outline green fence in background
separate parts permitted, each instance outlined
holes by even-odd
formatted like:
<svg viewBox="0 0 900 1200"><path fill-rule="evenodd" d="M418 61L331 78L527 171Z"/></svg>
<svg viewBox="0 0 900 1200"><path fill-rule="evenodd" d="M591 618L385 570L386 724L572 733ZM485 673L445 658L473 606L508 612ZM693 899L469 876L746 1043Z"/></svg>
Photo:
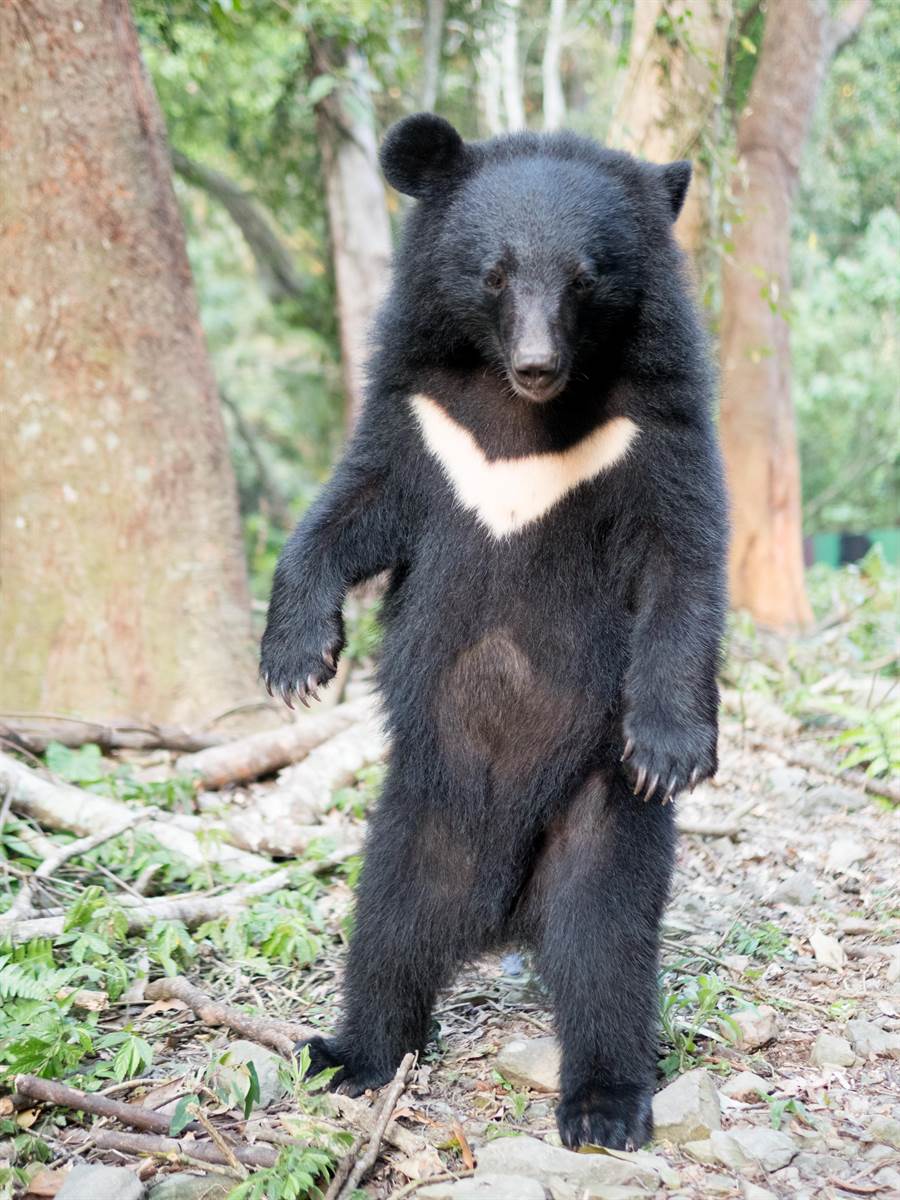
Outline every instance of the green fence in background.
<svg viewBox="0 0 900 1200"><path fill-rule="evenodd" d="M875 543L880 545L886 560L894 565L900 565L900 529L878 530L863 534L847 533L824 533L811 535L805 539L805 558L808 565L821 562L835 567L860 560Z"/></svg>

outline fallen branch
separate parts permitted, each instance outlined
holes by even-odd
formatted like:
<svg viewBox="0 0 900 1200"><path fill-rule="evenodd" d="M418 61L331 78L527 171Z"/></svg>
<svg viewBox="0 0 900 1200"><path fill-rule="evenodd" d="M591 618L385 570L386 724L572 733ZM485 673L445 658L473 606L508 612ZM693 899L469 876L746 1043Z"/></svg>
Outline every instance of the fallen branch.
<svg viewBox="0 0 900 1200"><path fill-rule="evenodd" d="M16 812L24 813L48 828L68 831L80 836L88 836L121 822L132 810L123 803L41 775L0 751L0 795L11 796L11 806ZM194 830L209 831L209 819L171 814L163 821L148 821L145 828L161 846L193 863L228 863L249 874L264 870L272 864L267 859L229 844L213 844L212 839L200 839Z"/></svg>
<svg viewBox="0 0 900 1200"><path fill-rule="evenodd" d="M0 735L34 754L42 754L52 741L74 749L89 743L98 745L103 752L126 749L135 750L165 749L187 754L226 742L229 735L220 732L192 731L179 727L124 721L99 723L78 718L53 715L15 713L0 715Z"/></svg>
<svg viewBox="0 0 900 1200"><path fill-rule="evenodd" d="M162 978L150 983L145 990L145 998L151 1001L167 999L177 999L185 1003L204 1024L212 1026L224 1026L254 1041L273 1049L287 1057L291 1057L297 1041L314 1036L316 1031L309 1027L267 1017L259 1017L248 1014L230 1005L219 1003L181 976Z"/></svg>
<svg viewBox="0 0 900 1200"><path fill-rule="evenodd" d="M347 1200L357 1188L366 1174L376 1162L384 1135L400 1096L405 1088L407 1080L416 1060L415 1053L408 1053L403 1059L381 1102L365 1154L358 1158L360 1146L356 1143L337 1169L326 1194L325 1200Z"/></svg>
<svg viewBox="0 0 900 1200"><path fill-rule="evenodd" d="M154 807L143 810L131 810L118 821L91 835L78 839L62 846L54 846L51 854L47 856L23 884L11 906L3 916L3 922L17 921L30 916L34 910L33 900L39 883L48 879L65 863L75 857L88 853L130 829L158 815L158 811Z"/></svg>
<svg viewBox="0 0 900 1200"><path fill-rule="evenodd" d="M457 1172L447 1172L424 1178L413 1180L392 1193L391 1200L397 1200L410 1195L420 1189L434 1184L449 1183L472 1177L475 1173L474 1169L469 1169Z"/></svg>
<svg viewBox="0 0 900 1200"><path fill-rule="evenodd" d="M104 1130L91 1130L71 1129L60 1140L63 1145L78 1147L86 1144L100 1149L113 1150L128 1154L160 1156L176 1159L190 1159L207 1164L229 1166L228 1160L213 1143L200 1142L190 1138L179 1139L150 1134L132 1133ZM243 1166L263 1168L274 1167L279 1152L268 1144L253 1146L233 1146L233 1154Z"/></svg>
<svg viewBox="0 0 900 1200"><path fill-rule="evenodd" d="M275 730L259 732L204 751L179 758L176 765L180 772L195 775L201 787L214 790L230 784L247 782L272 773L304 757L316 747L369 715L373 709L374 701L370 696L299 718L296 723Z"/></svg>
<svg viewBox="0 0 900 1200"><path fill-rule="evenodd" d="M896 804L900 804L900 786L892 783L885 779L872 778L857 770L843 770L838 766L814 756L761 741L750 741L752 749L768 751L777 755L790 765L813 771L826 777L859 789L869 794L885 797Z"/></svg>
<svg viewBox="0 0 900 1200"><path fill-rule="evenodd" d="M26 1074L15 1077L16 1095L118 1121L133 1128L152 1133L169 1134L170 1118L142 1106L115 1100L98 1093L88 1093L59 1082Z"/></svg>

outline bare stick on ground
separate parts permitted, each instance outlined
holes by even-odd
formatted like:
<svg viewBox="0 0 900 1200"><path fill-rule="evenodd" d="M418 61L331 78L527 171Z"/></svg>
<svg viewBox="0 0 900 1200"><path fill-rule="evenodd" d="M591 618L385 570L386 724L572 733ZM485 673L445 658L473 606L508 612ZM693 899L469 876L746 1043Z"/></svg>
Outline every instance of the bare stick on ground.
<svg viewBox="0 0 900 1200"><path fill-rule="evenodd" d="M154 981L147 986L145 996L148 1000L177 999L185 1003L203 1023L212 1026L225 1026L288 1057L292 1055L295 1043L299 1040L313 1036L316 1031L309 1027L267 1017L257 1017L243 1012L235 1007L217 1002L182 976L164 978Z"/></svg>
<svg viewBox="0 0 900 1200"><path fill-rule="evenodd" d="M15 1084L17 1095L42 1102L115 1120L142 1131L161 1134L169 1134L170 1118L143 1106L118 1101L97 1093L86 1093L78 1089L59 1082L25 1074L16 1077Z"/></svg>
<svg viewBox="0 0 900 1200"><path fill-rule="evenodd" d="M229 1161L216 1145L191 1139L178 1139L158 1135L101 1130L72 1129L59 1139L64 1146L76 1148L87 1144L100 1149L113 1150L132 1155L155 1155L179 1159L193 1160L207 1164L230 1166ZM232 1149L234 1156L244 1167L271 1168L277 1160L278 1151L270 1145L257 1145L253 1147L236 1145Z"/></svg>
<svg viewBox="0 0 900 1200"><path fill-rule="evenodd" d="M94 722L75 717L46 714L0 714L0 735L35 754L42 754L52 741L74 749L89 743L97 744L103 752L126 749L141 750L165 749L185 754L199 751L226 742L229 734L223 732L195 731L180 727L128 721Z"/></svg>
<svg viewBox="0 0 900 1200"><path fill-rule="evenodd" d="M400 1096L405 1088L408 1077L416 1061L416 1054L408 1053L403 1059L380 1104L365 1153L358 1158L361 1139L357 1139L350 1152L338 1167L326 1194L325 1200L344 1200L351 1195L377 1160L383 1138Z"/></svg>
<svg viewBox="0 0 900 1200"><path fill-rule="evenodd" d="M195 775L203 789L217 789L236 783L247 782L273 772L304 757L311 750L371 714L374 708L374 698L367 697L305 716L293 724L274 730L261 732L179 758L176 765L180 772Z"/></svg>

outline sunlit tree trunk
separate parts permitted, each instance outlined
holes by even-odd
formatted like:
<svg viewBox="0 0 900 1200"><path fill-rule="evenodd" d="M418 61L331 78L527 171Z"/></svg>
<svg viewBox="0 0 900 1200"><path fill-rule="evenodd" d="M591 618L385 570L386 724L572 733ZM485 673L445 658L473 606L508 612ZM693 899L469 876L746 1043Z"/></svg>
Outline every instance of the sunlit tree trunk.
<svg viewBox="0 0 900 1200"><path fill-rule="evenodd" d="M561 67L563 34L566 15L566 0L549 0L549 9L542 67L543 109L543 122L545 130L554 130L559 128L565 123L566 113L566 104L562 81Z"/></svg>
<svg viewBox="0 0 900 1200"><path fill-rule="evenodd" d="M317 104L316 111L337 296L347 428L355 423L363 401L366 362L373 318L387 287L391 250L391 234L384 186L378 166L374 118L366 59L356 49L343 49L331 41L310 38L313 52L312 77L333 73L343 65L348 81L335 89ZM346 103L345 88L354 88L354 103Z"/></svg>
<svg viewBox="0 0 900 1200"><path fill-rule="evenodd" d="M441 57L446 7L446 0L424 0L423 63L421 99L420 106L423 111L433 111L438 100L441 71Z"/></svg>
<svg viewBox="0 0 900 1200"><path fill-rule="evenodd" d="M639 0L634 7L628 71L613 120L608 142L653 161L662 162L689 157L694 163L694 178L675 230L681 244L693 256L701 250L709 227L710 181L706 162L700 153L722 93L728 33L732 15L732 0Z"/></svg>
<svg viewBox="0 0 900 1200"><path fill-rule="evenodd" d="M33 0L0 7L0 143L3 149L3 194L0 203L0 406L0 710L54 711L98 719L115 716L192 723L257 695L245 573L233 477L219 405L204 346L158 104L143 68L127 0Z"/></svg>
<svg viewBox="0 0 900 1200"><path fill-rule="evenodd" d="M803 571L799 461L792 394L789 327L791 210L802 156L822 79L833 53L847 39L864 15L866 4L852 3L836 23L829 20L827 0L769 0L759 61L737 133L738 167L733 186L740 212L732 233L733 250L723 266L721 347L722 385L721 433L732 500L733 537L730 567L731 603L748 610L764 624L783 629L800 626L811 619Z"/></svg>
<svg viewBox="0 0 900 1200"><path fill-rule="evenodd" d="M500 52L501 90L506 120L506 128L513 131L524 129L526 125L522 71L519 48L519 24L521 0L505 0L502 22L502 31L500 41Z"/></svg>

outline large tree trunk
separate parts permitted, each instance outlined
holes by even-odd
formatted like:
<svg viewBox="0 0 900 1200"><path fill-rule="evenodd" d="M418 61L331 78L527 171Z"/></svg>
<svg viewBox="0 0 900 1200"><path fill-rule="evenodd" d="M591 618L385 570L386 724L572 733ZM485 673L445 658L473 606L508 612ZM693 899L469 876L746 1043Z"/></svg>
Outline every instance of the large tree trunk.
<svg viewBox="0 0 900 1200"><path fill-rule="evenodd" d="M722 383L721 435L732 500L733 535L730 566L731 602L747 609L762 623L787 630L811 620L803 569L799 461L792 394L789 329L791 209L803 151L821 82L832 53L848 35L842 22L829 21L827 0L769 0L760 57L737 135L739 162L733 186L741 211L732 233L733 251L723 266L721 347ZM864 4L849 6L857 26L866 8Z"/></svg>
<svg viewBox="0 0 900 1200"><path fill-rule="evenodd" d="M635 4L628 71L612 124L609 141L656 163L691 157L696 173L675 229L682 246L694 257L701 251L709 228L710 182L705 164L698 154L721 97L728 35L734 0L640 0Z"/></svg>
<svg viewBox="0 0 900 1200"><path fill-rule="evenodd" d="M440 90L441 64L446 6L446 0L424 0L423 65L420 105L423 111L430 111L435 108Z"/></svg>
<svg viewBox="0 0 900 1200"><path fill-rule="evenodd" d="M550 131L560 128L565 123L566 113L566 104L561 72L563 33L566 15L567 0L549 0L549 10L544 52L542 61L543 119L544 129Z"/></svg>
<svg viewBox="0 0 900 1200"><path fill-rule="evenodd" d="M332 41L313 39L312 75L333 74L343 66L350 81L337 87L317 104L316 108L338 308L347 427L353 427L363 404L366 364L372 321L388 285L391 251L391 233L384 185L379 172L371 93L366 85L368 66L362 54L353 49L344 50ZM348 87L355 88L354 103L345 104L341 92Z"/></svg>
<svg viewBox="0 0 900 1200"><path fill-rule="evenodd" d="M0 268L3 435L0 439L0 709L56 710L98 719L120 714L160 722L193 722L255 694L248 598L234 484L218 402L201 332L160 114L145 74L127 0L34 0L0 7L0 141L5 159L0 224Z"/></svg>

